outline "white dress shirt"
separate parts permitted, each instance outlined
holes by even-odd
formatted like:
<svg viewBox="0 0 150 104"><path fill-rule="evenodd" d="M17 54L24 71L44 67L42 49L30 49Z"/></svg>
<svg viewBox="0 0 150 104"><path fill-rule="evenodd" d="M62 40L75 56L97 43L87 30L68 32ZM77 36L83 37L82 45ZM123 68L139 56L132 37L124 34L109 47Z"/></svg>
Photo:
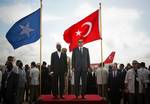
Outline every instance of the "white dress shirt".
<svg viewBox="0 0 150 104"><path fill-rule="evenodd" d="M150 71L149 70L144 68L140 68L139 70L139 72L140 70L143 75L145 87L145 88L149 87L147 85L147 83L150 83L149 77L150 73Z"/></svg>
<svg viewBox="0 0 150 104"><path fill-rule="evenodd" d="M129 93L135 93L135 73L134 69L130 69L129 71L128 69L125 79L125 84L127 84L127 89ZM137 71L138 75L139 89L139 93L142 93L143 91L143 85L142 85L144 80L143 77L143 75L139 69Z"/></svg>
<svg viewBox="0 0 150 104"><path fill-rule="evenodd" d="M107 84L108 72L104 66L102 70L102 68L98 68L95 73L97 80L97 84Z"/></svg>
<svg viewBox="0 0 150 104"><path fill-rule="evenodd" d="M30 73L30 75L29 75L31 79L31 83L29 84L34 85L39 85L39 75L40 73L38 68L34 67L35 68L31 68Z"/></svg>
<svg viewBox="0 0 150 104"><path fill-rule="evenodd" d="M57 53L60 59L61 55L61 52L57 51Z"/></svg>

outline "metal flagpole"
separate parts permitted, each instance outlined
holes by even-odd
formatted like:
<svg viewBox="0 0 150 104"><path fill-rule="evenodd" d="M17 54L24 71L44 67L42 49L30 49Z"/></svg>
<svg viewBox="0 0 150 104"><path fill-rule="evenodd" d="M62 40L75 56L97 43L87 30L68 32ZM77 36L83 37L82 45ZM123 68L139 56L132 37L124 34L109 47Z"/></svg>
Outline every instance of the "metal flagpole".
<svg viewBox="0 0 150 104"><path fill-rule="evenodd" d="M42 0L40 0L40 96L41 94L41 71L42 57Z"/></svg>
<svg viewBox="0 0 150 104"><path fill-rule="evenodd" d="M101 38L101 59L102 67L101 65L102 69L101 68L102 71L101 71L102 85L102 96L104 96L104 90L103 79L103 66L104 68L103 63L103 44L102 31L102 23L101 10L101 3L99 3L99 28L102 40Z"/></svg>

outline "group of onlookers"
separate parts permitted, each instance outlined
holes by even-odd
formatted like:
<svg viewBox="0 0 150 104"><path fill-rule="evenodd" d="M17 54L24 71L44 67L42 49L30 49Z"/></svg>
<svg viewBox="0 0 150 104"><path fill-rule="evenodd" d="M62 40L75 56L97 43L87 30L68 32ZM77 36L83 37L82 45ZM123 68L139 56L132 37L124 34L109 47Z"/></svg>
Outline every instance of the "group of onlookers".
<svg viewBox="0 0 150 104"><path fill-rule="evenodd" d="M1 69L0 74L0 79L1 83L0 84L1 86L0 91L0 103L5 104L21 104L25 101L30 103L31 104L36 100L39 94L39 78L40 72L35 62L31 62L31 66L27 65L24 66L22 61L20 60L15 61L15 58L13 56L9 56L7 59L5 66Z"/></svg>
<svg viewBox="0 0 150 104"><path fill-rule="evenodd" d="M99 63L99 67L91 69L87 72L87 80L86 93L84 94L97 94L106 98L107 102L111 104L121 104L121 102L124 104L150 104L150 68L146 67L144 62L140 63L133 59L132 64L127 64L126 68L124 64L120 64L114 63L110 65L107 67L103 64ZM52 69L51 71L51 66L47 66L47 62L43 62L42 66L41 67L41 78L40 76L40 72L39 67L35 62L31 62L31 65L23 65L23 62L20 60L15 61L15 58L11 56L10 55L7 59L5 66L1 69L0 74L0 82L1 80L0 87L0 102L4 104L21 104L25 101L30 103L31 104L35 101L36 101L41 91L41 94L53 94L53 89L55 89L53 85L54 77ZM69 68L67 72L64 76L65 89L64 93L67 94L75 94L75 86L74 71L70 69ZM79 84L81 88L82 82L80 78ZM41 90L40 87L40 79L41 81Z"/></svg>
<svg viewBox="0 0 150 104"><path fill-rule="evenodd" d="M131 64L127 64L126 68L124 65L125 64L119 64L119 68L117 63L110 64L108 68L107 69L104 65L100 64L99 68L96 68L90 72L94 75L93 76L92 78L96 80L91 80L90 78L88 81L87 90L88 94L90 92L94 93L96 88L97 90L97 94L101 95L99 96L104 96L110 104L150 104L150 68L148 68L146 67L144 62L139 63L138 61L134 60L132 62L132 66ZM95 87L94 89L91 84L95 81ZM91 86L90 88L88 87ZM92 90L89 90L90 89Z"/></svg>

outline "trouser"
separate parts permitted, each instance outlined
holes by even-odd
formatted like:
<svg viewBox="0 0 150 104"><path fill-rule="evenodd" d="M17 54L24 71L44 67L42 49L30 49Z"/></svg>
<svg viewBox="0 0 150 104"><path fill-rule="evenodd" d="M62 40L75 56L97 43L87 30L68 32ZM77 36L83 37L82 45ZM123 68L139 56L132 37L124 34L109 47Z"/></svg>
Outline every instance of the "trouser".
<svg viewBox="0 0 150 104"><path fill-rule="evenodd" d="M19 87L17 91L17 104L22 104L24 100L24 89L26 88L22 87Z"/></svg>
<svg viewBox="0 0 150 104"><path fill-rule="evenodd" d="M58 96L59 93L60 95L61 97L64 93L65 84L64 80L65 82L64 73L54 73L53 77L52 78L52 92L54 96Z"/></svg>
<svg viewBox="0 0 150 104"><path fill-rule="evenodd" d="M37 100L39 93L39 86L37 85L31 85L30 88L30 104L32 104L32 102Z"/></svg>
<svg viewBox="0 0 150 104"><path fill-rule="evenodd" d="M120 104L120 99L118 98L114 98L110 99L111 104Z"/></svg>
<svg viewBox="0 0 150 104"><path fill-rule="evenodd" d="M68 80L68 94L71 94L71 80Z"/></svg>
<svg viewBox="0 0 150 104"><path fill-rule="evenodd" d="M65 82L64 89L64 94L68 94L68 77L66 76L64 76L64 81L65 79L64 84Z"/></svg>
<svg viewBox="0 0 150 104"><path fill-rule="evenodd" d="M75 86L73 85L71 85L71 94L75 94Z"/></svg>
<svg viewBox="0 0 150 104"><path fill-rule="evenodd" d="M25 97L25 101L28 101L29 93L29 87L26 83L25 88L25 92L24 90Z"/></svg>
<svg viewBox="0 0 150 104"><path fill-rule="evenodd" d="M102 85L103 84L99 84L97 85L98 89L98 95L105 97L107 97L107 85L106 84Z"/></svg>
<svg viewBox="0 0 150 104"><path fill-rule="evenodd" d="M87 86L87 73L88 72L84 71L80 70L82 71L75 71L74 75L75 79L75 95L78 96L80 95L80 77L82 82L82 83L81 87L82 85L81 95L85 95Z"/></svg>
<svg viewBox="0 0 150 104"><path fill-rule="evenodd" d="M147 86L145 86L144 91L144 103L146 104L150 104L150 83L147 83Z"/></svg>
<svg viewBox="0 0 150 104"><path fill-rule="evenodd" d="M8 94L7 93L3 95L3 103L1 104L17 104L17 96L16 95Z"/></svg>
<svg viewBox="0 0 150 104"><path fill-rule="evenodd" d="M117 90L113 89L115 90L110 90L109 94L110 92L110 98L109 96L111 104L120 104L121 98L121 92L118 90Z"/></svg>
<svg viewBox="0 0 150 104"><path fill-rule="evenodd" d="M141 94L129 93L129 104L143 104L143 94Z"/></svg>
<svg viewBox="0 0 150 104"><path fill-rule="evenodd" d="M129 104L129 97L128 99L129 94L125 92L123 94L123 104Z"/></svg>

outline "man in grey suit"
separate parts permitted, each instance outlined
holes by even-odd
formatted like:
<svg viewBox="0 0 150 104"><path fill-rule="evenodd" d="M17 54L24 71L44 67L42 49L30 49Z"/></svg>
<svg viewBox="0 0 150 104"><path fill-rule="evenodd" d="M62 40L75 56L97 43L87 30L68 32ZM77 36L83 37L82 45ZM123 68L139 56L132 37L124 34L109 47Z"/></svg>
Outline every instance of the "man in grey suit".
<svg viewBox="0 0 150 104"><path fill-rule="evenodd" d="M78 48L76 48L73 50L72 57L72 68L74 72L75 82L75 95L78 100L78 96L80 95L80 79L81 77L82 85L82 89L81 93L82 99L85 99L85 97L84 97L86 92L87 80L87 76L88 68L90 68L90 59L89 52L87 48L83 47L83 40L79 40L78 43Z"/></svg>

